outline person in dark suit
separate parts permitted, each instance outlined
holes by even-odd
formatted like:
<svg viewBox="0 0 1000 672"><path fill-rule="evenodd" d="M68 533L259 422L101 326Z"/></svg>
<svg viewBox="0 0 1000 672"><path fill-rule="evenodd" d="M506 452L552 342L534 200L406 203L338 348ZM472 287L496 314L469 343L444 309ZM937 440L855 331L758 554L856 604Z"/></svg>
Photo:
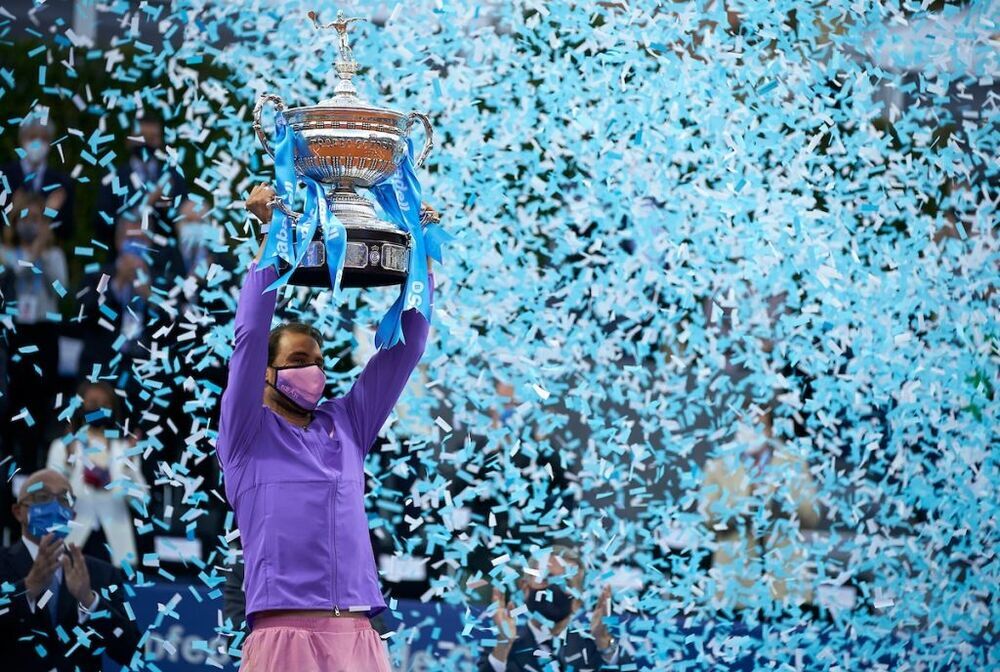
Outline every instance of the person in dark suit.
<svg viewBox="0 0 1000 672"><path fill-rule="evenodd" d="M105 654L122 666L140 661L136 648L141 636L135 624L128 616L124 604L123 575L115 566L84 555L75 544L65 545L64 539L74 515L69 481L56 471L47 469L33 473L22 486L20 496L12 508L21 528L22 539L12 546L0 550L0 584L14 590L0 589L0 649L3 653L3 667L21 672L76 671L101 672ZM78 636L79 631L86 632L88 641Z"/></svg>
<svg viewBox="0 0 1000 672"><path fill-rule="evenodd" d="M151 235L175 236L174 225L180 208L187 198L188 188L186 181L177 169L169 165L164 143L163 120L153 111L147 110L143 117L137 121L137 136L129 141L129 159L119 166L115 172L102 181L92 227L95 240L111 248L114 242L118 217L125 211L141 211L149 207L152 216L149 223Z"/></svg>
<svg viewBox="0 0 1000 672"><path fill-rule="evenodd" d="M477 672L538 672L555 668L563 672L593 672L618 668L624 661L617 642L611 635L604 620L610 613L610 587L605 587L589 620L589 628L574 618L581 613L582 601L579 596L584 586L584 566L577 552L568 547L555 544L549 555L545 573L534 571L521 582L522 593L531 617L521 626L511 612L516 608L513 602L505 602L500 591L494 588L494 599L497 608L493 616L498 642L492 650L482 656Z"/></svg>
<svg viewBox="0 0 1000 672"><path fill-rule="evenodd" d="M115 235L115 256L113 260L83 279L77 297L82 310L78 329L84 344L79 363L80 372L89 373L95 364L100 365L102 372L112 368L128 372L133 357L147 355L151 336L167 317L161 307L151 299L152 289L165 274L161 251L142 228L141 216L133 212L124 212L118 218ZM106 275L109 279L102 289L102 278Z"/></svg>
<svg viewBox="0 0 1000 672"><path fill-rule="evenodd" d="M6 179L10 193L21 191L41 195L46 207L56 212L51 217L51 228L58 242L69 241L73 235L75 222L73 217L74 197L73 181L66 175L49 167L50 145L54 137L55 127L53 121L36 115L28 116L22 123L19 130L19 139L23 156L0 167L0 171Z"/></svg>

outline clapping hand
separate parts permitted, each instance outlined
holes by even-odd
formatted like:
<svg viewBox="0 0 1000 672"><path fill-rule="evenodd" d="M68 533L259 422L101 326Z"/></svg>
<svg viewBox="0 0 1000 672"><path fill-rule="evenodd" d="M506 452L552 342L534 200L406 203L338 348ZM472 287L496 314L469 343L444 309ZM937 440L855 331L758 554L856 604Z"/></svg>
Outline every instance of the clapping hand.
<svg viewBox="0 0 1000 672"><path fill-rule="evenodd" d="M605 586L600 595L597 605L592 614L591 619L591 632L599 649L606 649L610 647L612 643L612 639L603 618L610 615L610 606L611 590L610 586Z"/></svg>
<svg viewBox="0 0 1000 672"><path fill-rule="evenodd" d="M517 624L516 619L511 613L514 607L512 602L505 602L500 589L493 588L493 600L497 607L492 619L497 630L498 642L493 651L493 655L501 662L505 662L513 646L516 635Z"/></svg>
<svg viewBox="0 0 1000 672"><path fill-rule="evenodd" d="M75 544L68 544L69 553L62 556L61 560L66 585L71 594L81 605L88 607L93 603L95 596L92 590L89 574L84 557L80 548Z"/></svg>
<svg viewBox="0 0 1000 672"><path fill-rule="evenodd" d="M32 600L37 601L52 582L52 578L60 563L60 555L62 548L62 540L51 532L41 537L36 556L29 572L25 579L25 587Z"/></svg>

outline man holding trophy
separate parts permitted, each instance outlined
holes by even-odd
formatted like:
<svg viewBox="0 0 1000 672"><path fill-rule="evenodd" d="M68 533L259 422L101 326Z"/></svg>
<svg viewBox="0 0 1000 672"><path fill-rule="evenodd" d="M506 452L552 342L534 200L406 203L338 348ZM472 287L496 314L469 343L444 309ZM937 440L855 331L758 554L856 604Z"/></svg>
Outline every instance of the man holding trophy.
<svg viewBox="0 0 1000 672"><path fill-rule="evenodd" d="M386 649L368 620L385 610L364 510L364 459L422 355L428 334L434 285L430 258L440 259L440 245L447 237L436 226L433 211L421 206L419 185L413 172L430 149L430 127L424 115L406 115L368 105L359 99L350 80L356 70L345 33L350 22L341 16L331 26L340 33L340 54L336 66L341 79L334 97L318 105L285 110L277 96L261 96L254 125L263 144L275 159L276 189L259 184L248 197L247 208L267 225L267 233L244 281L235 318L235 344L222 401L217 452L225 474L225 490L239 521L245 568L246 614L251 633L244 644L242 669L249 672L280 670L390 670ZM377 351L346 395L321 401L326 380L321 335L311 326L296 322L271 329L278 287L286 283L323 287L403 285L398 299L382 321L376 339ZM274 152L261 131L259 112L264 102L275 102L279 112ZM407 135L414 120L421 120L428 134L426 147L414 163ZM303 214L290 210L299 181L307 188ZM372 202L354 192L358 187L370 189L388 222L376 216ZM335 185L329 194L322 185Z"/></svg>

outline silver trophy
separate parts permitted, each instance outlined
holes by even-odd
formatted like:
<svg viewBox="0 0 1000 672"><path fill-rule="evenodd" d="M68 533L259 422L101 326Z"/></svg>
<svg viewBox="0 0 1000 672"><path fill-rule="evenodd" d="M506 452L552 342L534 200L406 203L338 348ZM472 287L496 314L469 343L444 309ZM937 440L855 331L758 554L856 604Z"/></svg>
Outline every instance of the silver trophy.
<svg viewBox="0 0 1000 672"><path fill-rule="evenodd" d="M335 21L322 26L315 11L308 14L318 30L335 29L339 37L339 51L335 66L340 79L333 96L315 105L287 109L283 100L275 94L263 93L255 104L253 127L264 149L273 159L275 155L261 125L261 113L266 104L271 103L291 129L306 141L308 154L295 149L294 164L296 172L331 186L326 195L327 205L345 227L347 235L346 256L342 278L342 287L369 287L402 284L407 276L412 240L410 235L391 223L378 219L372 202L356 192L358 188L369 188L382 182L392 175L405 155L408 137L415 124L422 124L426 142L415 160L415 167L421 166L433 147L433 130L426 115L418 112L403 113L369 104L360 98L352 81L358 67L348 41L348 27L360 18L346 18L340 10ZM301 262L290 279L290 284L318 287L331 287L322 232L318 230ZM274 205L295 221L301 216L277 198ZM422 224L437 214L425 211L421 213ZM262 226L261 238L268 230Z"/></svg>

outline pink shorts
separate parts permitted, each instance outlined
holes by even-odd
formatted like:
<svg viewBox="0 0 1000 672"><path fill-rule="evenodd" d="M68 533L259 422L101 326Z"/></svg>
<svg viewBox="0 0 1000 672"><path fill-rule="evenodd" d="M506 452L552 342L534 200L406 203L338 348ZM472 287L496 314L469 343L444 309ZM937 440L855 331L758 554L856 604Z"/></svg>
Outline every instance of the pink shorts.
<svg viewBox="0 0 1000 672"><path fill-rule="evenodd" d="M387 649L367 618L351 618L268 615L254 617L253 629L243 645L241 672L285 672L291 670L298 672L391 672Z"/></svg>

